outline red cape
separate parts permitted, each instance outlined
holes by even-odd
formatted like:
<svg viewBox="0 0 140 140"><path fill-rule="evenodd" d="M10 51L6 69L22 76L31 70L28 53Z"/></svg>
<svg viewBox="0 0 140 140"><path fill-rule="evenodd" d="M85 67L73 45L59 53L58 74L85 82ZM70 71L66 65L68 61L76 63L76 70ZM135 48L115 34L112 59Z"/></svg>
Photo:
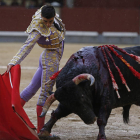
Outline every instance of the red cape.
<svg viewBox="0 0 140 140"><path fill-rule="evenodd" d="M20 76L21 72L20 65L15 65L17 66L12 67L10 73L5 72L4 74L0 75L0 140L2 137L2 140L39 140L39 139L35 131L34 132L35 128L33 124L32 124L24 110L21 105L20 100L19 88L20 84Z"/></svg>

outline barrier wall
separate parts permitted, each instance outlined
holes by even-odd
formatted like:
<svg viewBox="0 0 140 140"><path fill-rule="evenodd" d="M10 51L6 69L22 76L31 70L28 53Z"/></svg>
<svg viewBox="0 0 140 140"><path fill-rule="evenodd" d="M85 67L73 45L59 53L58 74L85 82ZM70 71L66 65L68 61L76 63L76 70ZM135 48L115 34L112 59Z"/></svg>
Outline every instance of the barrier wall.
<svg viewBox="0 0 140 140"><path fill-rule="evenodd" d="M74 6L77 7L95 7L93 8L98 7L100 7L105 8L103 7L110 8L114 8L112 7L116 8L114 7L119 8L139 8L140 6L140 0L86 0L88 1L84 0L75 0L74 2Z"/></svg>
<svg viewBox="0 0 140 140"><path fill-rule="evenodd" d="M135 32L139 33L140 27L140 10L131 8L132 9L118 8L95 8L87 7L81 8L77 7L73 8L67 8L65 7L61 9L61 17L66 26L66 30L71 31L96 31L100 33L105 32L103 31L122 32ZM38 9L28 9L21 7L13 7L15 8L9 7L0 7L0 31L25 31L29 24L30 24L32 16L35 12Z"/></svg>
<svg viewBox="0 0 140 140"><path fill-rule="evenodd" d="M100 34L98 32L94 32L76 31L66 31L65 42L66 43L93 43L93 45L97 43L104 44L136 44L140 44L140 35L137 34L139 33L133 32L104 32ZM18 32L10 31L0 31L0 42L25 42L28 36L29 35L24 33L26 32L22 32L16 31Z"/></svg>
<svg viewBox="0 0 140 140"><path fill-rule="evenodd" d="M100 33L104 32L102 31L128 32L138 32L139 34L140 22L140 10L138 9L130 9L112 8L87 8L83 7L85 8L72 8L74 9L63 8L61 12L62 18L66 26L67 31L68 30L79 31L96 31Z"/></svg>
<svg viewBox="0 0 140 140"><path fill-rule="evenodd" d="M82 7L68 8L65 7L61 8L61 17L66 27L66 42L73 43L71 42L78 43L87 43L120 44L140 44L140 9L130 8L112 8ZM27 9L23 7L0 7L0 42L24 42L27 37L27 36L19 33L21 32L25 31L30 23L33 15L37 9ZM10 32L4 32L6 31L12 31ZM16 32L20 32L18 33L14 33Z"/></svg>
<svg viewBox="0 0 140 140"><path fill-rule="evenodd" d="M38 9L27 9L23 7L0 7L0 31L25 31L29 24L30 24L32 17L32 16L35 12Z"/></svg>

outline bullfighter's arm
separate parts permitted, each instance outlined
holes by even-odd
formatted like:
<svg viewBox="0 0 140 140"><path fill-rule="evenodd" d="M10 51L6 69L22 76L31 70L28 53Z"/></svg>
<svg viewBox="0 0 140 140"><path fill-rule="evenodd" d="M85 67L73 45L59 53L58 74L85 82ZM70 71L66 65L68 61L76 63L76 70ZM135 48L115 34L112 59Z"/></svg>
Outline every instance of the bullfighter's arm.
<svg viewBox="0 0 140 140"><path fill-rule="evenodd" d="M37 31L34 30L34 31L30 33L26 41L15 56L13 58L10 62L9 65L13 65L20 64L23 59L28 55L34 46L37 41L41 36L41 34Z"/></svg>

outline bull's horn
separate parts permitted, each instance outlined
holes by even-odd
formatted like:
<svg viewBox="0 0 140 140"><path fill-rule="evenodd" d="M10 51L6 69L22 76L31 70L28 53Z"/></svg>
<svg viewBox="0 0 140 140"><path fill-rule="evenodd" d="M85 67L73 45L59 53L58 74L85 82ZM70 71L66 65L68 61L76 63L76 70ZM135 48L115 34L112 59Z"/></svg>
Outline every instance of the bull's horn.
<svg viewBox="0 0 140 140"><path fill-rule="evenodd" d="M54 93L50 95L47 99L43 107L43 109L41 115L38 117L44 117L46 114L48 110L51 105L56 99L54 96Z"/></svg>
<svg viewBox="0 0 140 140"><path fill-rule="evenodd" d="M74 78L73 77L73 82L77 85L84 80L86 80L86 79L91 81L90 86L92 86L94 84L95 80L95 78L90 74L81 74L79 75Z"/></svg>

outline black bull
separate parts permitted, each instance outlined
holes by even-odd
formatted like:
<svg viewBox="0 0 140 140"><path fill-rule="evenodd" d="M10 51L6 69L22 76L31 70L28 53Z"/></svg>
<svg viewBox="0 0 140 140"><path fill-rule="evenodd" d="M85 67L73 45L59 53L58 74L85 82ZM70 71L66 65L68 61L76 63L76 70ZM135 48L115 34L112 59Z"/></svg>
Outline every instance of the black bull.
<svg viewBox="0 0 140 140"><path fill-rule="evenodd" d="M111 70L117 83L119 88L118 91L120 95L119 99L114 88L113 90L112 82L108 68L103 54L101 48L89 46L90 47L85 47L81 49L70 57L70 58L58 76L56 80L56 85L57 89L54 94L54 97L60 102L56 110L52 114L50 119L44 126L41 131L39 135L40 138L50 133L53 126L57 120L70 114L73 113L77 114L86 124L90 124L94 122L97 116L97 123L99 127L99 133L97 139L100 140L106 140L105 132L105 128L112 109L119 107L123 107L123 119L126 124L129 120L129 111L132 104L140 105L140 80L132 74L130 70L114 53L110 52L115 62L116 66L118 66L124 77L131 91L129 93L125 86L122 82L119 75L117 70L108 56L107 57ZM90 80L85 80L81 82L77 85L72 81L73 78L82 73L87 73L92 75L95 79L95 83L90 87ZM140 72L140 65L133 59L129 56L117 50L115 51L122 56L137 72ZM127 52L135 55L140 56L140 47L130 47L122 49Z"/></svg>

